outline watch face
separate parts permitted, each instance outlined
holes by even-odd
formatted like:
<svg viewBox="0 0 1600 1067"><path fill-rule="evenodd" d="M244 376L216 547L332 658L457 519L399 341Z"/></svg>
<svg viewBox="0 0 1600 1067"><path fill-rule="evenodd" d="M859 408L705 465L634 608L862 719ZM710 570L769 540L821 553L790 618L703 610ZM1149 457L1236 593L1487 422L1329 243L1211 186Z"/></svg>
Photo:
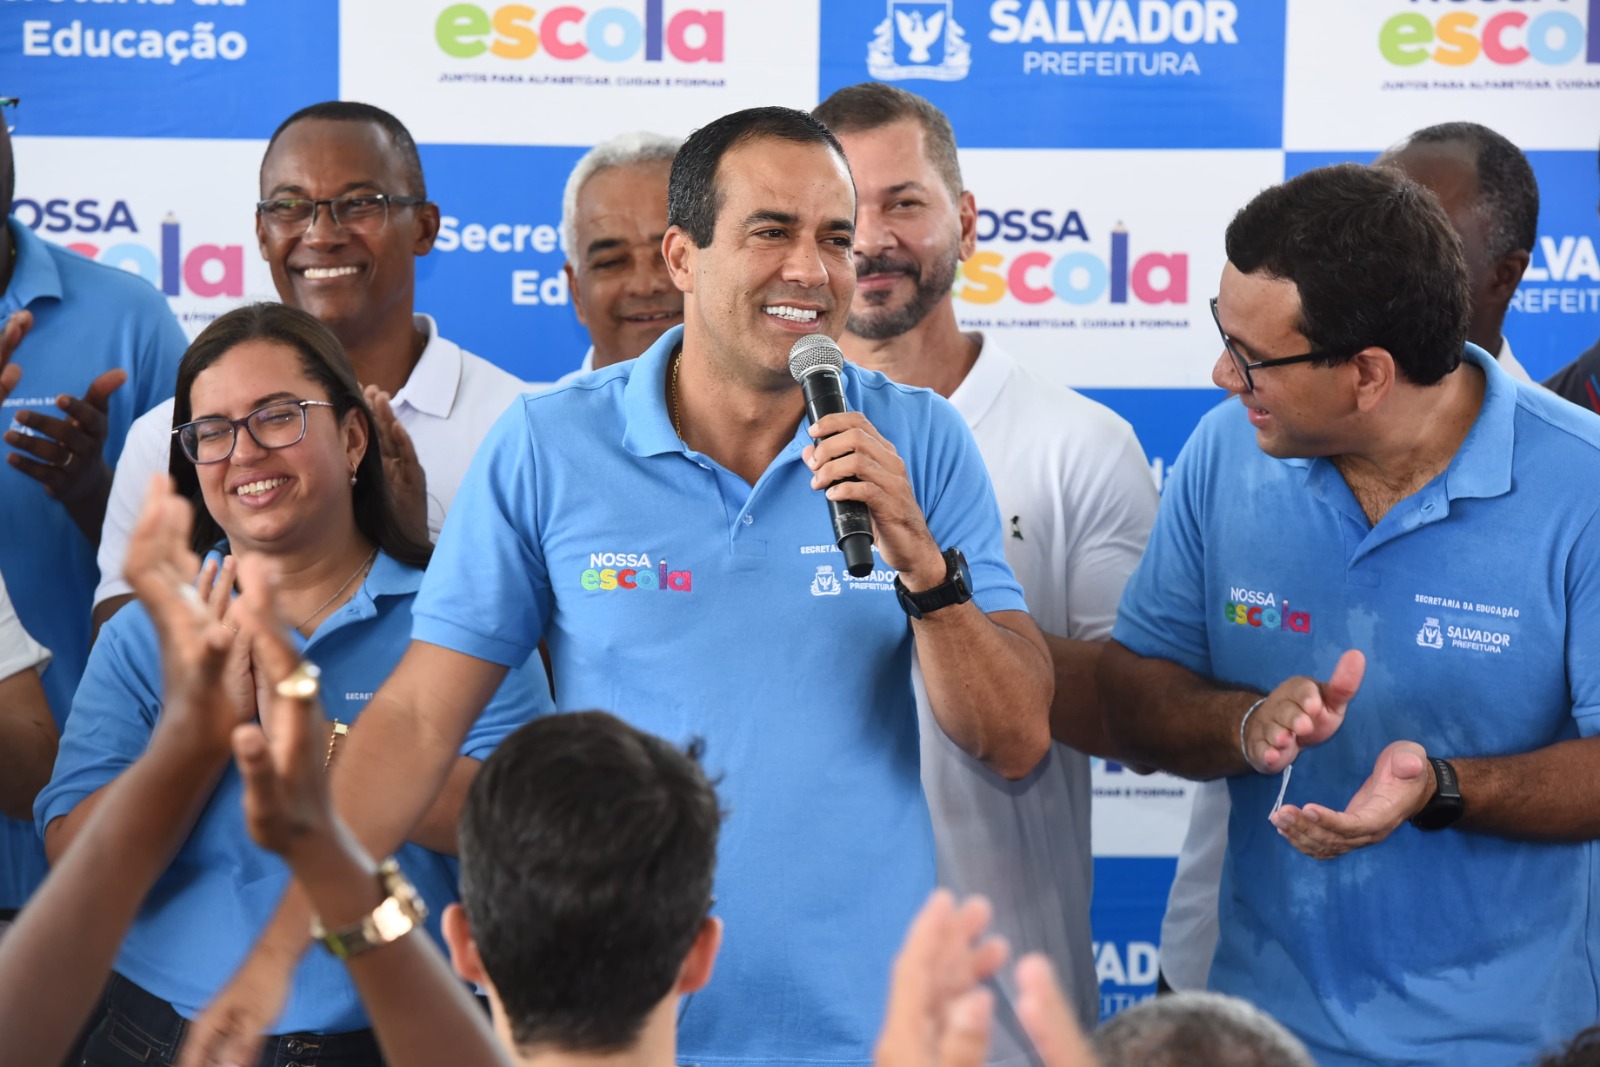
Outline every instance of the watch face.
<svg viewBox="0 0 1600 1067"><path fill-rule="evenodd" d="M952 549L951 552L955 566L953 579L958 591L964 599L972 597L972 582L969 568L963 553L958 549Z"/></svg>

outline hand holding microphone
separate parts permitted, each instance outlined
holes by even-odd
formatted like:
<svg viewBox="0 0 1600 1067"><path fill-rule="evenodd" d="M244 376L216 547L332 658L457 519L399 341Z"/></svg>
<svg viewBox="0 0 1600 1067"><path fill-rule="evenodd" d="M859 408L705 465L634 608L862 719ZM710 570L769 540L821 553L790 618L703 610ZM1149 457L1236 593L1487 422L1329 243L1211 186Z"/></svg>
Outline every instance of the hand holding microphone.
<svg viewBox="0 0 1600 1067"><path fill-rule="evenodd" d="M825 491L837 542L851 576L863 577L873 570L872 547L874 539L885 563L898 571L902 581L913 591L931 588L945 582L947 566L939 547L933 539L911 485L906 467L896 450L860 412L849 411L840 374L844 356L834 340L822 334L802 336L790 351L789 370L802 386L815 443L806 451L805 460L814 473L812 486Z"/></svg>

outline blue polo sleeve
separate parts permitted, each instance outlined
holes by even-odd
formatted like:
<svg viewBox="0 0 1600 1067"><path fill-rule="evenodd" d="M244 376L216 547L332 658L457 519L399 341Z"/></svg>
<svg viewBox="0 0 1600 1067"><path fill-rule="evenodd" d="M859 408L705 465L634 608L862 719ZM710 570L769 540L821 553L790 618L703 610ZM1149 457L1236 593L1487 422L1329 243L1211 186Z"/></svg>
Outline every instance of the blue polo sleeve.
<svg viewBox="0 0 1600 1067"><path fill-rule="evenodd" d="M1581 735L1587 737L1600 735L1600 511L1596 511L1574 543L1569 560L1566 580L1567 622L1565 641L1565 657L1574 717Z"/></svg>
<svg viewBox="0 0 1600 1067"><path fill-rule="evenodd" d="M1219 420L1216 411L1205 417L1178 456L1165 488L1145 552L1124 589L1111 637L1137 655L1171 660L1202 676L1211 674L1207 621L1204 598L1205 585L1204 514L1210 471L1213 466Z"/></svg>
<svg viewBox="0 0 1600 1067"><path fill-rule="evenodd" d="M535 650L521 666L510 671L483 712L472 726L460 751L461 755L482 761L487 758L502 741L517 729L536 718L555 713L555 708L542 658Z"/></svg>
<svg viewBox="0 0 1600 1067"><path fill-rule="evenodd" d="M130 604L105 625L93 647L63 731L52 778L35 800L35 820L40 836L53 819L69 814L80 802L115 779L145 752L162 702L159 656L154 630L141 604Z"/></svg>
<svg viewBox="0 0 1600 1067"><path fill-rule="evenodd" d="M919 474L913 473L913 487L932 536L941 548L959 547L967 561L972 580L974 600L986 614L1007 610L1027 611L1022 590L1004 557L1000 511L986 467L973 436L957 411L942 397L930 396L926 441L928 460Z"/></svg>
<svg viewBox="0 0 1600 1067"><path fill-rule="evenodd" d="M551 589L539 531L538 474L527 414L528 397L514 403L497 421L478 450L451 507L413 609L413 638L509 667L519 667L533 654L545 629L551 604Z"/></svg>

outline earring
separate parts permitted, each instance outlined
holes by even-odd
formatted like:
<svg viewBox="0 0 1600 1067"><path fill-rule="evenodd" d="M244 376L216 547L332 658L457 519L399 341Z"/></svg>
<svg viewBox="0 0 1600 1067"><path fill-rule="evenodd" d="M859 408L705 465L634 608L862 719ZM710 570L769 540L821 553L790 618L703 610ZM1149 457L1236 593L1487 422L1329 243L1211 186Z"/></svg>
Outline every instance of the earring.
<svg viewBox="0 0 1600 1067"><path fill-rule="evenodd" d="M358 479L356 473L353 469L350 476L350 485L353 489L357 484Z"/></svg>

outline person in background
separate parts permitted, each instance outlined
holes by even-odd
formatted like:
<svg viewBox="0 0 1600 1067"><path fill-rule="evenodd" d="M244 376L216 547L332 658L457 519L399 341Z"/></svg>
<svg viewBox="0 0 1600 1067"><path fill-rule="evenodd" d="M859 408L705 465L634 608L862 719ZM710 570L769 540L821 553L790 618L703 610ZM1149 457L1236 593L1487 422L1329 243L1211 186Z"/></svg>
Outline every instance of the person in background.
<svg viewBox="0 0 1600 1067"><path fill-rule="evenodd" d="M0 420L10 452L0 476L0 563L21 625L53 654L51 664L40 679L58 727L68 712L91 645L90 605L97 576L95 556L112 477L134 418L171 396L176 367L187 341L164 296L141 278L42 240L11 213L16 189L15 161L9 131L20 108L14 98L0 97L0 250ZM0 817L0 923L12 917L47 872L45 857L32 822Z"/></svg>
<svg viewBox="0 0 1600 1067"><path fill-rule="evenodd" d="M812 112L840 138L858 193L854 250L858 282L841 344L850 360L907 385L927 387L948 398L972 430L989 473L1006 529L1005 554L1051 650L1056 673L1052 746L1046 759L1023 782L1004 782L938 730L924 701L920 701L922 776L934 825L941 883L961 895L982 894L995 905L995 929L1014 943L1043 951L1063 976L1084 1026L1100 1014L1089 915L1094 870L1090 846L1090 754L1108 755L1092 679L1125 582L1142 553L1159 502L1143 451L1127 422L1101 405L1032 373L990 337L960 331L951 290L958 266L974 250L977 214L974 196L963 184L951 125L927 100L893 86L871 82L839 89ZM990 1047L998 1062L1025 1059L1028 1041L1008 1015Z"/></svg>
<svg viewBox="0 0 1600 1067"><path fill-rule="evenodd" d="M639 356L668 330L683 323L683 294L672 284L661 249L667 225L667 186L671 163L682 141L643 131L623 134L595 146L580 159L567 179L562 202L561 237L567 258L564 266L576 315L590 335L591 345L578 369L561 379L563 383L581 374Z"/></svg>
<svg viewBox="0 0 1600 1067"><path fill-rule="evenodd" d="M332 101L306 107L285 119L271 138L262 160L255 232L280 300L313 315L333 332L346 352L377 419L389 481L402 517L419 537L434 539L478 446L493 422L526 387L524 382L443 337L434 318L414 311L416 261L430 252L439 228L439 208L428 199L420 158L410 133L392 114L364 103ZM175 454L171 402L146 413L132 428L122 474L113 485L99 555L101 582L95 593L95 622L101 626L129 597L120 567L127 534L149 475L166 468Z"/></svg>

